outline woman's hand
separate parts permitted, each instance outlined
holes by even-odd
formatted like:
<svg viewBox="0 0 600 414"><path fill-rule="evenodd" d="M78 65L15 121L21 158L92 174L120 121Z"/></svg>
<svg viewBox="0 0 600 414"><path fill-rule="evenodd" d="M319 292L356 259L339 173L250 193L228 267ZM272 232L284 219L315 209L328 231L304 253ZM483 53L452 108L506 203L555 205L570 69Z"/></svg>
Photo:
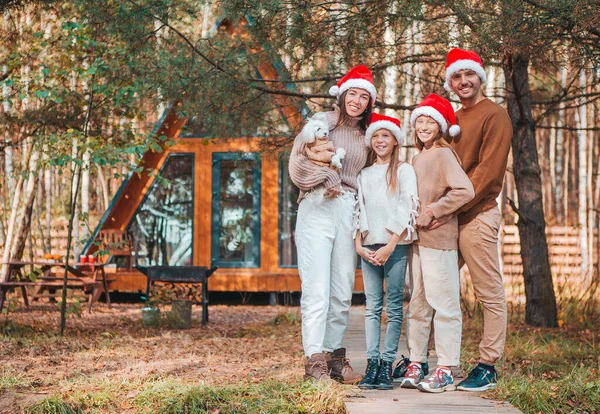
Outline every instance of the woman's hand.
<svg viewBox="0 0 600 414"><path fill-rule="evenodd" d="M342 189L341 184L339 184L335 186L327 189L324 193L324 197L328 199L333 199L339 196L341 192Z"/></svg>
<svg viewBox="0 0 600 414"><path fill-rule="evenodd" d="M416 224L418 228L428 228L434 218L433 214L429 208L426 209L420 213L416 220Z"/></svg>

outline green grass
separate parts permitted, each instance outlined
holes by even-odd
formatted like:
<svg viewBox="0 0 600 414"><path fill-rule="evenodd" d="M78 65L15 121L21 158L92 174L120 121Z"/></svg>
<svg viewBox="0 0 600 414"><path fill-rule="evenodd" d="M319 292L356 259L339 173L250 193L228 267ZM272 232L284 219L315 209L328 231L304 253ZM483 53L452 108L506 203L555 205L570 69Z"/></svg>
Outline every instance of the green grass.
<svg viewBox="0 0 600 414"><path fill-rule="evenodd" d="M25 377L21 374L11 368L4 368L0 373L0 391L17 390L26 389L36 385L41 381L32 380Z"/></svg>
<svg viewBox="0 0 600 414"><path fill-rule="evenodd" d="M344 412L343 398L344 394L341 390L341 386L299 381L281 381L269 380L255 384L234 384L217 387L205 385L189 385L171 379L142 382L137 384L116 384L109 382L97 383L93 386L94 392L75 391L71 392L63 392L63 399L53 395L27 408L26 412L31 414L44 413L118 413L122 408L133 409L141 413L176 414L181 413L208 413L217 412L221 414L248 413L328 413L335 414Z"/></svg>
<svg viewBox="0 0 600 414"><path fill-rule="evenodd" d="M600 336L597 329L600 324L600 307L597 301L591 300L580 301L578 306L574 300L560 300L559 307L560 328L533 328L523 324L523 308L515 307L510 315L504 357L497 365L499 380L497 389L488 393L492 399L506 400L525 413L593 413L600 412ZM476 306L470 309L472 317L463 319L463 342L462 359L474 365L479 355L478 344L481 337L482 322L480 309Z"/></svg>

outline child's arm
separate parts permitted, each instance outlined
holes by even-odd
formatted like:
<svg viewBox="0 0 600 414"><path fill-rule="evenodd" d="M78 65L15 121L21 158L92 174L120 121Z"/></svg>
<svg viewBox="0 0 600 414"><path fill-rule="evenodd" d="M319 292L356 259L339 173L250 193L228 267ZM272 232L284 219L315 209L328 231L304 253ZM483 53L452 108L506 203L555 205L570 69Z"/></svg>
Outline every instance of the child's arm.
<svg viewBox="0 0 600 414"><path fill-rule="evenodd" d="M357 199L358 197L359 219L359 223L358 232L361 236L365 236L369 233L369 228L368 221L366 213L366 208L364 202L364 198L361 181L362 181L362 175L360 172L357 177L358 192Z"/></svg>
<svg viewBox="0 0 600 414"><path fill-rule="evenodd" d="M407 163L402 163L398 169L398 183L399 187L398 202L394 213L388 220L386 224L386 229L392 233L400 235L407 241L413 240L419 204L416 174L413 167Z"/></svg>
<svg viewBox="0 0 600 414"><path fill-rule="evenodd" d="M443 149L440 153L440 162L445 173L443 178L449 191L441 198L436 202L430 204L422 211L420 216L417 221L418 225L424 227L428 226L433 219L451 214L473 199L474 195L473 185L451 151L447 149Z"/></svg>
<svg viewBox="0 0 600 414"><path fill-rule="evenodd" d="M362 245L362 236L360 232L356 234L355 241L355 249L358 255L367 261L371 263L376 266L377 266L381 264L375 261L374 260L373 256L375 252L367 248Z"/></svg>
<svg viewBox="0 0 600 414"><path fill-rule="evenodd" d="M358 188L359 219L358 227L355 238L355 250L362 258L376 266L380 265L379 263L374 261L373 256L375 252L363 246L362 241L369 231L369 227L366 212L366 208L364 203L364 199L361 182L362 178L360 172L357 178Z"/></svg>

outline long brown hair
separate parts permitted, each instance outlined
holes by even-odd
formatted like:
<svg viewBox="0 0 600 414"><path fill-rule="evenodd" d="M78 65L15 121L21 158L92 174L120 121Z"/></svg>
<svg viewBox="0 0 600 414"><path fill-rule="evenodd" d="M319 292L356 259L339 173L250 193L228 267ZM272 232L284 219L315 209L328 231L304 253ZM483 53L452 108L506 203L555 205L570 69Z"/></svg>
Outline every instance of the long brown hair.
<svg viewBox="0 0 600 414"><path fill-rule="evenodd" d="M372 112L372 106L373 102L371 97L369 97L369 102L365 110L361 115L359 123L360 128L364 131L366 131L370 123ZM344 91L340 96L338 100L338 105L340 109L340 116L337 123L335 127L337 127L347 120L352 118L346 113L345 102L345 97L348 91Z"/></svg>
<svg viewBox="0 0 600 414"><path fill-rule="evenodd" d="M400 148L400 144L396 141L397 145L394 146L391 156L391 158L386 174L386 181L388 189L388 194L394 194L398 189L398 176L397 172L399 167L403 162L399 160ZM367 166L373 165L376 162L377 156L376 152L371 148L368 157ZM394 135L390 133L395 140Z"/></svg>
<svg viewBox="0 0 600 414"><path fill-rule="evenodd" d="M459 164L462 168L462 162L458 155L452 146L448 143L449 137L448 132L443 133L440 127L438 134L434 139L433 146L440 148L447 148L451 150ZM424 143L419 139L417 135L416 130L413 130L412 137L413 135L413 141L416 148L420 151L422 151L424 147ZM423 116L428 116L426 115L420 115Z"/></svg>

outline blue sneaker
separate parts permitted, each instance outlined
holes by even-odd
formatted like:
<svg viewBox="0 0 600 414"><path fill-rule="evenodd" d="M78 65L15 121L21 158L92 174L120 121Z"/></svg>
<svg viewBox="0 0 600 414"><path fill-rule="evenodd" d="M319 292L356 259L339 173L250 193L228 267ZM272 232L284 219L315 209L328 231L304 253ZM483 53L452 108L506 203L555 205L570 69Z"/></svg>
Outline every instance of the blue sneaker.
<svg viewBox="0 0 600 414"><path fill-rule="evenodd" d="M440 393L448 390L453 392L456 388L451 370L446 371L440 368L436 368L432 373L418 384L417 389L424 392L435 393Z"/></svg>
<svg viewBox="0 0 600 414"><path fill-rule="evenodd" d="M496 372L492 372L484 368L479 365L477 365L469 374L467 378L460 382L457 387L458 390L467 391L472 391L479 392L488 390L496 388L497 382L497 376Z"/></svg>

